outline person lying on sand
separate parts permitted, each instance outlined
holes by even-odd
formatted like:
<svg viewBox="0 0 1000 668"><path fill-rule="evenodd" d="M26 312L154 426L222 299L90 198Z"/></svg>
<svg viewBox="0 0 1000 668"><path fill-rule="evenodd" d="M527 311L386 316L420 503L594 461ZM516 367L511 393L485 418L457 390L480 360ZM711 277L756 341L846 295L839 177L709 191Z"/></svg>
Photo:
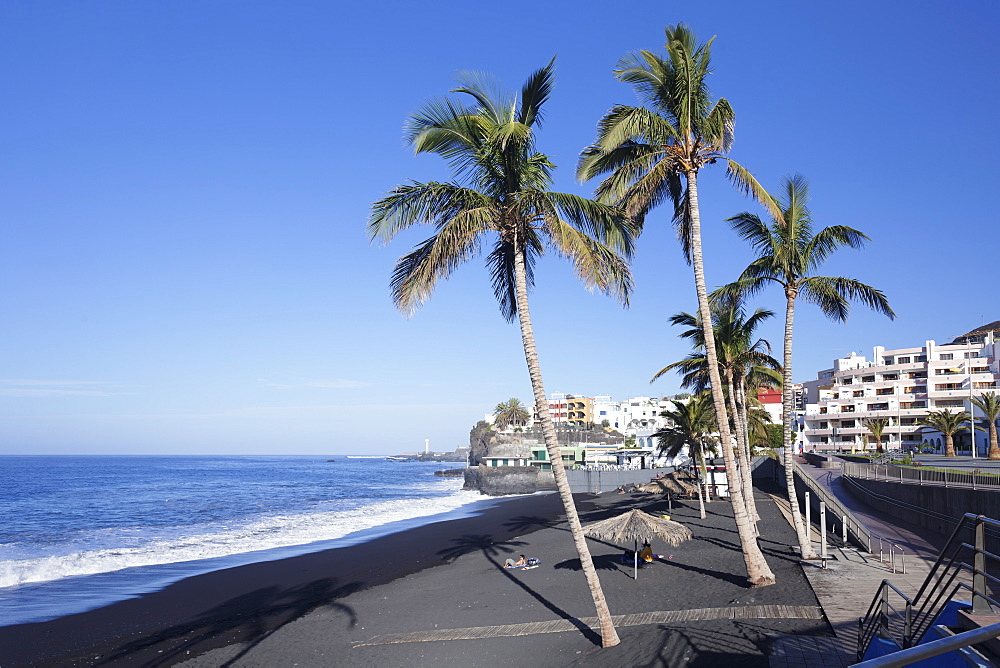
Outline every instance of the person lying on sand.
<svg viewBox="0 0 1000 668"><path fill-rule="evenodd" d="M663 559L664 555L652 553L650 544L646 542L643 547L639 554L639 558L646 563L650 563L654 561L654 559Z"/></svg>
<svg viewBox="0 0 1000 668"><path fill-rule="evenodd" d="M504 568L518 568L523 567L527 565L527 560L523 553L517 561L511 558L506 559L505 563Z"/></svg>

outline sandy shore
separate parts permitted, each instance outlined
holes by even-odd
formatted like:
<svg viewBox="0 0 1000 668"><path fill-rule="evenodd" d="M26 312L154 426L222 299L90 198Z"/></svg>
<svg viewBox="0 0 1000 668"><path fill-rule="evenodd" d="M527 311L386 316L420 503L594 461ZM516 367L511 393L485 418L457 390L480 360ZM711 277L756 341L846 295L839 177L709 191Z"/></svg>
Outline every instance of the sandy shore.
<svg viewBox="0 0 1000 668"><path fill-rule="evenodd" d="M605 649L580 619L594 616L594 607L561 516L559 499L552 494L506 500L474 517L431 524L355 546L230 569L187 579L156 593L90 612L42 623L0 628L0 666L43 665L331 666L501 666L632 665L767 666L767 634L786 633L829 634L826 621L803 619L736 619L650 624L620 628L621 646ZM763 605L818 606L791 548L795 536L771 500L760 499L762 546L780 583L769 588L749 589L728 502L712 502L707 520L699 520L696 502L674 509L672 517L692 528L694 539L678 547L653 546L674 557L641 569L637 581L619 561L621 547L589 541L612 614ZM494 626L568 619L574 630L515 636L426 642L390 642L389 634ZM636 506L665 512L665 502L651 503L648 495L583 496L577 501L585 524ZM505 558L523 553L543 559L542 567L528 571L506 571L498 567Z"/></svg>

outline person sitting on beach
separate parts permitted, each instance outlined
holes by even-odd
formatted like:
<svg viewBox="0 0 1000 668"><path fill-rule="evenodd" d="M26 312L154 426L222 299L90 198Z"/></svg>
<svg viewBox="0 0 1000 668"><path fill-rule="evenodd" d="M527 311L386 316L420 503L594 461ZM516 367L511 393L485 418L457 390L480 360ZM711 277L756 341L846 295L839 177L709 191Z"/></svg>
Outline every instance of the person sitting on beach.
<svg viewBox="0 0 1000 668"><path fill-rule="evenodd" d="M643 562L650 563L654 560L654 556L651 550L650 544L648 542L644 544L643 549L639 552L639 557Z"/></svg>
<svg viewBox="0 0 1000 668"><path fill-rule="evenodd" d="M517 561L511 558L506 559L505 563L504 568L516 568L523 567L527 565L527 560L523 553Z"/></svg>

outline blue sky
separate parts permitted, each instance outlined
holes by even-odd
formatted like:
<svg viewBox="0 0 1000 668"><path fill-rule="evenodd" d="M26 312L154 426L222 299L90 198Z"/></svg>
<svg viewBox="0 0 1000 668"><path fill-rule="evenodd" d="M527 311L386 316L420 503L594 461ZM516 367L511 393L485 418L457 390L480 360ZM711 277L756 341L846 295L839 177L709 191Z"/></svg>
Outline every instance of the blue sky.
<svg viewBox="0 0 1000 668"><path fill-rule="evenodd" d="M900 317L893 322L858 307L847 324L832 324L807 305L798 309L795 374L802 381L847 352L942 341L1000 317L995 203L998 83L997 3L982 0L953 3L903 2L778 3L548 2L525 8L457 3L202 2L41 3L12 0L0 4L0 132L4 149L0 165L0 453L383 453L463 445L471 425L501 399L531 397L518 330L499 316L481 259L461 269L412 320L398 315L389 298L388 279L395 260L426 234L422 229L386 247L368 244L364 230L370 203L401 182L447 178L440 158L413 155L402 141L403 120L425 100L446 93L459 69L490 71L511 88L557 54L557 84L538 144L557 164L555 189L587 195L591 188L572 179L577 154L593 140L596 122L611 105L636 99L610 72L619 57L632 49L662 49L663 26L685 21L703 39L715 34L713 94L728 98L738 114L734 157L774 189L785 175L801 171L811 182L816 224L852 224L873 238L868 251L845 251L828 262L825 273L856 277L885 291ZM633 265L637 287L629 311L578 286L567 264L549 257L539 267L532 306L547 391L626 396L678 392L675 377L648 384L653 372L689 352L665 320L695 307L691 273L682 261L665 209L651 214ZM714 286L733 279L752 257L723 219L756 206L731 190L720 170L709 168L700 179L708 280ZM777 317L762 333L779 346L781 325ZM758 304L780 310L779 294L768 292Z"/></svg>

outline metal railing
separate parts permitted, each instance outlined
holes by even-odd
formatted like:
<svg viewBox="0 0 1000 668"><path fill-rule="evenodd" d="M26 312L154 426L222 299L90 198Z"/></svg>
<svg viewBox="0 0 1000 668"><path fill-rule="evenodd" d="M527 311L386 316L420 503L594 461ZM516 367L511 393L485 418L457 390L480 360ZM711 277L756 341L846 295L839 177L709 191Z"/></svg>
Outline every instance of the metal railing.
<svg viewBox="0 0 1000 668"><path fill-rule="evenodd" d="M818 502L824 502L828 510L841 519L841 538L844 544L850 542L873 555L878 552L880 563L886 564L893 573L900 572L905 573L905 552L902 546L872 531L852 513L842 505L837 498L801 468L800 463L794 462L796 478L815 495Z"/></svg>
<svg viewBox="0 0 1000 668"><path fill-rule="evenodd" d="M874 637L880 637L891 641L901 649L906 649L917 644L947 605L964 591L971 596L973 614L990 614L1000 610L1000 603L989 592L1000 584L1000 579L993 574L1000 573L1000 556L995 545L1000 545L1000 521L966 513L956 526L947 544L941 552L915 596L910 598L887 580L883 580L864 617L859 619L858 660L862 659Z"/></svg>
<svg viewBox="0 0 1000 668"><path fill-rule="evenodd" d="M913 467L875 463L843 462L843 475L861 479L880 480L908 484L929 485L958 488L1000 490L1000 475L993 473L984 473L976 469L966 472L951 470L935 470L919 466Z"/></svg>
<svg viewBox="0 0 1000 668"><path fill-rule="evenodd" d="M937 640L856 664L853 668L895 668L909 665L922 660L932 658L953 651L959 651L970 665L984 667L995 665L971 646L1000 636L1000 624L994 624L956 634L950 634L945 627L935 627L943 637Z"/></svg>

